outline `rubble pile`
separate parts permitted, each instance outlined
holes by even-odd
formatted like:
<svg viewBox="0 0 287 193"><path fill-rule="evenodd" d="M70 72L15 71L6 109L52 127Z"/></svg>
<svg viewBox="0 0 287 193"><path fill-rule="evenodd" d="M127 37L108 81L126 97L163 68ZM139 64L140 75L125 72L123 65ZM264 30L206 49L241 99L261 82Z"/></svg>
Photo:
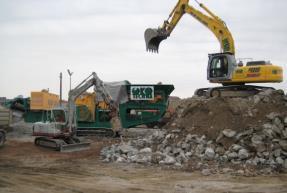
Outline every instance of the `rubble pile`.
<svg viewBox="0 0 287 193"><path fill-rule="evenodd" d="M148 137L131 140L126 143L118 144L103 148L101 153L103 160L107 162L117 162L150 164L157 164L172 167L184 168L190 170L201 170L203 175L208 175L214 172L234 172L239 174L260 173L271 173L275 171L287 171L287 98L282 91L267 90L249 98L201 98L195 97L183 100L181 104L179 105L173 118L164 129L156 131Z"/></svg>

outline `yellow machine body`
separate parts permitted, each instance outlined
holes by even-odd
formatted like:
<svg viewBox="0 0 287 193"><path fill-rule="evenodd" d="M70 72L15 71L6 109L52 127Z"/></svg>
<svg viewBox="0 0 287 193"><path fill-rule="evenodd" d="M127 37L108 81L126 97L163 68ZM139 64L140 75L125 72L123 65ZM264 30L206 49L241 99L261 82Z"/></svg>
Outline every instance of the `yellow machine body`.
<svg viewBox="0 0 287 193"><path fill-rule="evenodd" d="M51 93L50 94L47 90L43 90L40 92L31 92L30 105L30 109L33 110L50 110L56 106L59 105L59 96L55 94Z"/></svg>
<svg viewBox="0 0 287 193"><path fill-rule="evenodd" d="M271 65L267 65L249 66L237 67L233 72L230 80L226 80L218 79L210 80L211 83L232 84L238 84L238 85L246 83L279 83L283 81L283 70L281 66L277 66L273 65L269 64Z"/></svg>

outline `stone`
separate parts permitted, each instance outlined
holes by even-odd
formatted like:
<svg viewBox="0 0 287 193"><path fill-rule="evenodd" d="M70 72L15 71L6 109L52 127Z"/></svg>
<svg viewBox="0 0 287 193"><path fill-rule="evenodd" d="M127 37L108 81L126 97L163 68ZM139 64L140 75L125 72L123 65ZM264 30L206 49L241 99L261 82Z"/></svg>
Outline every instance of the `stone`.
<svg viewBox="0 0 287 193"><path fill-rule="evenodd" d="M236 144L232 145L231 149L236 152L238 152L241 148L242 150L242 146L238 145L239 144Z"/></svg>
<svg viewBox="0 0 287 193"><path fill-rule="evenodd" d="M227 155L229 159L234 159L238 158L238 154L236 152L232 152Z"/></svg>
<svg viewBox="0 0 287 193"><path fill-rule="evenodd" d="M224 136L225 135L221 132L216 139L216 143L218 143Z"/></svg>
<svg viewBox="0 0 287 193"><path fill-rule="evenodd" d="M262 136L256 135L257 134L253 135L252 139L251 137L252 144L256 146L262 144L263 143L262 139L263 140Z"/></svg>
<svg viewBox="0 0 287 193"><path fill-rule="evenodd" d="M250 129L249 129L243 132L239 133L236 135L236 139L238 140L243 137L251 135L254 131L252 128Z"/></svg>
<svg viewBox="0 0 287 193"><path fill-rule="evenodd" d="M182 164L177 162L174 164L176 167L182 167Z"/></svg>
<svg viewBox="0 0 287 193"><path fill-rule="evenodd" d="M235 165L240 165L242 163L241 160L233 159L231 159L231 163Z"/></svg>
<svg viewBox="0 0 287 193"><path fill-rule="evenodd" d="M226 155L224 155L220 157L219 156L219 160L223 162L227 162L228 160L228 156Z"/></svg>
<svg viewBox="0 0 287 193"><path fill-rule="evenodd" d="M190 157L194 154L192 152L188 152L186 153L185 154L186 157Z"/></svg>
<svg viewBox="0 0 287 193"><path fill-rule="evenodd" d="M165 132L163 131L158 131L160 130L156 131L153 135L153 138L159 140L160 140L164 139L165 135Z"/></svg>
<svg viewBox="0 0 287 193"><path fill-rule="evenodd" d="M173 139L174 138L174 134L167 134L169 135L166 135L165 139L169 140L167 139Z"/></svg>
<svg viewBox="0 0 287 193"><path fill-rule="evenodd" d="M263 129L272 129L272 124L270 123L265 123L267 124L263 124L262 128L263 126Z"/></svg>
<svg viewBox="0 0 287 193"><path fill-rule="evenodd" d="M262 101L265 103L269 103L270 101L270 97L265 96Z"/></svg>
<svg viewBox="0 0 287 193"><path fill-rule="evenodd" d="M138 150L133 147L129 145L124 144L122 145L121 145L118 147L120 152L124 154L133 153L134 153L134 154L138 152Z"/></svg>
<svg viewBox="0 0 287 193"><path fill-rule="evenodd" d="M179 163L187 162L188 160L189 159L185 156L184 152L182 152L176 157L176 161Z"/></svg>
<svg viewBox="0 0 287 193"><path fill-rule="evenodd" d="M277 149L273 151L274 158L275 156L276 158L281 156L281 149Z"/></svg>
<svg viewBox="0 0 287 193"><path fill-rule="evenodd" d="M222 131L223 135L229 138L231 138L235 136L236 135L236 131L230 129L226 129Z"/></svg>
<svg viewBox="0 0 287 193"><path fill-rule="evenodd" d="M281 154L285 157L287 158L287 151L281 151Z"/></svg>
<svg viewBox="0 0 287 193"><path fill-rule="evenodd" d="M172 133L180 133L182 131L179 129L175 129L170 132Z"/></svg>
<svg viewBox="0 0 287 193"><path fill-rule="evenodd" d="M263 143L260 144L255 146L256 150L256 152L260 153L266 151L266 145Z"/></svg>
<svg viewBox="0 0 287 193"><path fill-rule="evenodd" d="M201 144L197 145L197 147L195 149L195 155L199 157L201 156L201 155L205 150L204 145L202 144Z"/></svg>
<svg viewBox="0 0 287 193"><path fill-rule="evenodd" d="M150 145L151 141L149 139L145 138L143 139L141 139L130 141L130 145L134 147L136 147L140 149L141 149Z"/></svg>
<svg viewBox="0 0 287 193"><path fill-rule="evenodd" d="M192 139L192 135L190 134L188 134L185 139L186 144L187 143L191 141Z"/></svg>
<svg viewBox="0 0 287 193"><path fill-rule="evenodd" d="M152 149L147 147L148 148L144 148L140 150L140 153L152 153Z"/></svg>
<svg viewBox="0 0 287 193"><path fill-rule="evenodd" d="M267 89L263 91L258 94L264 96L269 96L275 91L272 89Z"/></svg>
<svg viewBox="0 0 287 193"><path fill-rule="evenodd" d="M156 151L158 152L153 153L151 157L151 162L157 164L165 158L165 155L160 152Z"/></svg>
<svg viewBox="0 0 287 193"><path fill-rule="evenodd" d="M252 165L253 165L257 166L260 161L258 160L261 158L255 157L256 158L252 159L251 160Z"/></svg>
<svg viewBox="0 0 287 193"><path fill-rule="evenodd" d="M287 127L285 127L284 130L283 129L281 134L283 135L281 136L283 139L287 139Z"/></svg>
<svg viewBox="0 0 287 193"><path fill-rule="evenodd" d="M285 117L284 121L284 125L287 126L287 117Z"/></svg>
<svg viewBox="0 0 287 193"><path fill-rule="evenodd" d="M266 158L268 158L270 154L267 150L266 152L263 152L262 155Z"/></svg>
<svg viewBox="0 0 287 193"><path fill-rule="evenodd" d="M285 159L284 162L283 166L286 170L287 168L287 159Z"/></svg>
<svg viewBox="0 0 287 193"><path fill-rule="evenodd" d="M173 155L177 155L181 153L182 151L182 149L180 148L176 148L176 147L172 149Z"/></svg>
<svg viewBox="0 0 287 193"><path fill-rule="evenodd" d="M258 104L261 100L262 97L259 95L254 95L253 100L254 104Z"/></svg>
<svg viewBox="0 0 287 193"><path fill-rule="evenodd" d="M238 170L236 173L239 175L244 175L245 171L244 173L244 170Z"/></svg>
<svg viewBox="0 0 287 193"><path fill-rule="evenodd" d="M229 168L223 168L222 171L224 174L230 173L234 171L233 169Z"/></svg>
<svg viewBox="0 0 287 193"><path fill-rule="evenodd" d="M172 149L170 146L168 146L164 149L164 153L167 154L171 153Z"/></svg>
<svg viewBox="0 0 287 193"><path fill-rule="evenodd" d="M282 165L284 164L284 160L280 157L277 157L276 160L277 164Z"/></svg>
<svg viewBox="0 0 287 193"><path fill-rule="evenodd" d="M226 150L222 147L220 146L216 148L215 151L215 152L221 156L224 155L225 151Z"/></svg>
<svg viewBox="0 0 287 193"><path fill-rule="evenodd" d="M190 148L190 144L184 142L183 144L182 142L181 148L184 150L186 150Z"/></svg>
<svg viewBox="0 0 287 193"><path fill-rule="evenodd" d="M243 160L248 158L249 156L249 152L245 149L240 149L238 153L238 155L239 159Z"/></svg>
<svg viewBox="0 0 287 193"><path fill-rule="evenodd" d="M276 133L271 129L269 129L265 128L264 130L263 128L263 134L270 139L273 139L276 135ZM272 124L271 127L272 128Z"/></svg>
<svg viewBox="0 0 287 193"><path fill-rule="evenodd" d="M215 154L214 149L210 148L206 148L205 153L205 158L208 160L212 160L214 158Z"/></svg>
<svg viewBox="0 0 287 193"><path fill-rule="evenodd" d="M274 119L279 116L279 113L271 112L273 113L271 113L267 115L266 114L266 118L267 118L272 121Z"/></svg>
<svg viewBox="0 0 287 193"><path fill-rule="evenodd" d="M259 158L259 163L262 164L266 164L266 159L262 158Z"/></svg>
<svg viewBox="0 0 287 193"><path fill-rule="evenodd" d="M208 169L203 169L201 172L202 175L207 176L211 175L212 174L210 170Z"/></svg>
<svg viewBox="0 0 287 193"><path fill-rule="evenodd" d="M126 160L122 157L118 157L116 161L116 162L121 163L125 162Z"/></svg>
<svg viewBox="0 0 287 193"><path fill-rule="evenodd" d="M276 135L280 135L281 134L281 130L279 126L278 128L278 126L274 124L272 127L272 131L275 133L275 137ZM284 128L283 127L283 129L284 129Z"/></svg>
<svg viewBox="0 0 287 193"><path fill-rule="evenodd" d="M203 135L199 138L196 138L196 142L199 144L206 144L206 137L207 136Z"/></svg>
<svg viewBox="0 0 287 193"><path fill-rule="evenodd" d="M284 127L284 125L279 117L277 117L273 120L273 124L274 124L280 128L281 129L285 128Z"/></svg>
<svg viewBox="0 0 287 193"><path fill-rule="evenodd" d="M287 151L287 140L281 140L280 139L279 144L284 151Z"/></svg>
<svg viewBox="0 0 287 193"><path fill-rule="evenodd" d="M178 125L176 123L172 123L171 125L172 127L176 127Z"/></svg>
<svg viewBox="0 0 287 193"><path fill-rule="evenodd" d="M150 163L152 158L151 159L151 155L147 156L145 156L139 155L136 160L135 162L138 163L142 164L149 163Z"/></svg>
<svg viewBox="0 0 287 193"><path fill-rule="evenodd" d="M176 162L175 158L168 155L165 155L165 159L159 162L159 164L161 164L172 165L176 163Z"/></svg>

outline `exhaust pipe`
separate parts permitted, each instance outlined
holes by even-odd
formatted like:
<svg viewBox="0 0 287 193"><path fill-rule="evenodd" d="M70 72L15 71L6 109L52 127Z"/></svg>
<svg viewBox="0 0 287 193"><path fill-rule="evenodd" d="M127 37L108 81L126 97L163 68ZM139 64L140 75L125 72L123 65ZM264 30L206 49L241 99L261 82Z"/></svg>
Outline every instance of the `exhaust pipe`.
<svg viewBox="0 0 287 193"><path fill-rule="evenodd" d="M144 36L146 44L146 50L149 51L158 53L159 47L160 42L163 40L167 39L168 36L166 32L165 34L165 31L159 29L155 29L149 28L145 30Z"/></svg>

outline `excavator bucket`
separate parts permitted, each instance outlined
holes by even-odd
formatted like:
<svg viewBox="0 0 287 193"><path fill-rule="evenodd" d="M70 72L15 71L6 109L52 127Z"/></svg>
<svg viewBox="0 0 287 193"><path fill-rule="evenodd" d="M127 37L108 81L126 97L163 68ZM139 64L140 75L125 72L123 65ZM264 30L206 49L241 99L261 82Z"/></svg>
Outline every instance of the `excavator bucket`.
<svg viewBox="0 0 287 193"><path fill-rule="evenodd" d="M59 150L61 151L59 152L72 152L86 150L90 148L90 143L88 142L83 142L81 143L69 144L61 145Z"/></svg>
<svg viewBox="0 0 287 193"><path fill-rule="evenodd" d="M144 34L146 45L146 50L149 51L154 52L158 52L160 42L163 40L167 39L168 35L167 35L159 30L157 29L155 29L147 28Z"/></svg>

